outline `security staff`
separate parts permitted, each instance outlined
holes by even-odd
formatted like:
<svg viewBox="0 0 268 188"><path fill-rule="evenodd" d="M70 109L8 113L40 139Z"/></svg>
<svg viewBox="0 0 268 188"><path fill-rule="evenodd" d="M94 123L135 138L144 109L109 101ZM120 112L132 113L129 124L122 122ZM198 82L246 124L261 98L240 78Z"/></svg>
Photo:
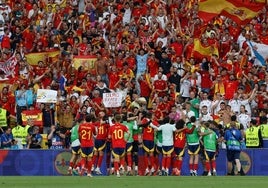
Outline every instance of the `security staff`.
<svg viewBox="0 0 268 188"><path fill-rule="evenodd" d="M257 124L257 121L254 119L253 118L250 122L250 126L246 131L246 147L249 148L258 148L263 147L263 141L261 132L260 128Z"/></svg>
<svg viewBox="0 0 268 188"><path fill-rule="evenodd" d="M0 127L7 127L9 123L9 120L10 114L7 110L2 108L1 103L0 106Z"/></svg>
<svg viewBox="0 0 268 188"><path fill-rule="evenodd" d="M268 138L268 128L267 117L265 116L261 116L260 119L260 127L261 133L263 138Z"/></svg>

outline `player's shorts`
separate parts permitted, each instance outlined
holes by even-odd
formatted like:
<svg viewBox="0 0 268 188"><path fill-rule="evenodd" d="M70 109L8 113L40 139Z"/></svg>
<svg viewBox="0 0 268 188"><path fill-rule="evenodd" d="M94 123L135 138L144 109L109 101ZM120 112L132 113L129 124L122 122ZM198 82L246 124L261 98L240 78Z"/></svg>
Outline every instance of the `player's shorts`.
<svg viewBox="0 0 268 188"><path fill-rule="evenodd" d="M156 146L155 149L156 154L162 154L163 150L162 152L162 146Z"/></svg>
<svg viewBox="0 0 268 188"><path fill-rule="evenodd" d="M185 148L182 148L174 147L174 153L176 156L177 157L184 157L185 155Z"/></svg>
<svg viewBox="0 0 268 188"><path fill-rule="evenodd" d="M162 153L166 155L168 155L172 154L172 153L174 150L174 146L173 145L171 146L162 146Z"/></svg>
<svg viewBox="0 0 268 188"><path fill-rule="evenodd" d="M145 151L145 152L149 153L154 151L154 141L144 140L143 143L143 148Z"/></svg>
<svg viewBox="0 0 268 188"><path fill-rule="evenodd" d="M72 154L80 154L81 153L81 149L80 146L76 146L71 148L72 150Z"/></svg>
<svg viewBox="0 0 268 188"><path fill-rule="evenodd" d="M119 158L123 156L124 156L125 152L125 148L113 148L112 151L112 155L115 157Z"/></svg>
<svg viewBox="0 0 268 188"><path fill-rule="evenodd" d="M111 152L111 142L106 142L106 152L109 153Z"/></svg>
<svg viewBox="0 0 268 188"><path fill-rule="evenodd" d="M131 152L133 148L133 143L131 142L132 143L127 143L126 146L126 152Z"/></svg>
<svg viewBox="0 0 268 188"><path fill-rule="evenodd" d="M95 141L95 145L94 150L97 151L103 151L105 149L106 145L106 140L100 139L96 139Z"/></svg>
<svg viewBox="0 0 268 188"><path fill-rule="evenodd" d="M132 152L134 152L138 153L139 149L139 142L138 141L134 141L132 144L133 148L132 147Z"/></svg>
<svg viewBox="0 0 268 188"><path fill-rule="evenodd" d="M239 150L228 150L227 148L227 160L230 162L234 161L236 159L240 159L240 155L241 151Z"/></svg>
<svg viewBox="0 0 268 188"><path fill-rule="evenodd" d="M94 147L93 146L91 147L81 147L81 155L83 158L88 157L92 157L94 152Z"/></svg>
<svg viewBox="0 0 268 188"><path fill-rule="evenodd" d="M206 161L213 160L215 160L216 152L208 151L204 150L204 153Z"/></svg>
<svg viewBox="0 0 268 188"><path fill-rule="evenodd" d="M198 144L196 145L188 145L188 154L193 155L197 155L198 154L200 149L200 145Z"/></svg>

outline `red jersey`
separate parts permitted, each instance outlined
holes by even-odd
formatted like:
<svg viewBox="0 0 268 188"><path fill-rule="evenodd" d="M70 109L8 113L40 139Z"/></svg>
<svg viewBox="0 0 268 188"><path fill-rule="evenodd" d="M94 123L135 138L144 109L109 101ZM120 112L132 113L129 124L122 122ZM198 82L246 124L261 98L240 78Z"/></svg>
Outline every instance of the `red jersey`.
<svg viewBox="0 0 268 188"><path fill-rule="evenodd" d="M80 124L78 131L80 143L81 143L81 147L92 147L94 146L94 142L93 135L96 135L96 130L94 124L89 122L85 122L85 123Z"/></svg>
<svg viewBox="0 0 268 188"><path fill-rule="evenodd" d="M194 131L195 127L194 125L192 128L193 129L185 129L184 131L180 132L175 132L174 135L174 147L179 148L184 148L186 143L186 134L190 134Z"/></svg>
<svg viewBox="0 0 268 188"><path fill-rule="evenodd" d="M142 133L143 137L143 140L154 141L154 130L151 126L147 125L149 126L143 127L143 135ZM143 118L141 122L141 124L145 124L149 122L151 120L147 118Z"/></svg>
<svg viewBox="0 0 268 188"><path fill-rule="evenodd" d="M111 139L112 144L112 148L125 148L126 146L126 142L124 138L124 133L128 132L128 128L124 125L120 123L115 123L114 125L110 127L109 132L109 136Z"/></svg>
<svg viewBox="0 0 268 188"><path fill-rule="evenodd" d="M108 133L110 125L108 123L102 122L98 122L95 124L97 129L97 134L96 139L102 140L106 140L108 137Z"/></svg>

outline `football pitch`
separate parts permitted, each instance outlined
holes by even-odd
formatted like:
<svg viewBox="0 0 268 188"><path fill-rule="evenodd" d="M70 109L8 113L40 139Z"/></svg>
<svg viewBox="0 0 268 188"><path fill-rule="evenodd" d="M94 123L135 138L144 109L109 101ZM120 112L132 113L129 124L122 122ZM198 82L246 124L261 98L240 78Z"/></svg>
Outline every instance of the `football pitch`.
<svg viewBox="0 0 268 188"><path fill-rule="evenodd" d="M98 176L90 178L85 176L86 177L72 176L2 176L0 179L0 187L17 188L62 188L77 188L75 187L81 188L85 187L90 188L134 188L159 188L157 187L166 188L179 188L177 187L186 188L197 188L201 187L208 188L245 188L250 187L267 188L268 184L268 177L262 176L217 176L205 177L199 176L195 177L187 176L182 176L178 177L172 176L148 176L122 176L118 178L114 176Z"/></svg>

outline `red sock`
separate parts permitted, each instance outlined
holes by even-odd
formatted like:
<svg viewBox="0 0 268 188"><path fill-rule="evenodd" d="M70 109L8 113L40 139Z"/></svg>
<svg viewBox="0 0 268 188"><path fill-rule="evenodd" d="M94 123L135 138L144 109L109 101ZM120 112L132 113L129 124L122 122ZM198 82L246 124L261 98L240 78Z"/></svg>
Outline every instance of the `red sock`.
<svg viewBox="0 0 268 188"><path fill-rule="evenodd" d="M129 167L132 167L132 156L130 152L128 155L127 153L127 162Z"/></svg>
<svg viewBox="0 0 268 188"><path fill-rule="evenodd" d="M97 163L97 155L93 155L92 159L94 167Z"/></svg>
<svg viewBox="0 0 268 188"><path fill-rule="evenodd" d="M72 162L70 162L69 165L72 169L74 167L74 163Z"/></svg>
<svg viewBox="0 0 268 188"><path fill-rule="evenodd" d="M215 169L216 169L216 161L214 160L212 160L212 168Z"/></svg>
<svg viewBox="0 0 268 188"><path fill-rule="evenodd" d="M177 166L178 170L181 170L182 166L182 160L177 160Z"/></svg>
<svg viewBox="0 0 268 188"><path fill-rule="evenodd" d="M189 164L189 169L192 170L194 169L193 164Z"/></svg>
<svg viewBox="0 0 268 188"><path fill-rule="evenodd" d="M84 158L82 158L80 162L81 163L81 167L84 168L86 168L86 159Z"/></svg>
<svg viewBox="0 0 268 188"><path fill-rule="evenodd" d="M123 156L120 160L120 166L124 166L125 164L125 158Z"/></svg>
<svg viewBox="0 0 268 188"><path fill-rule="evenodd" d="M103 155L99 156L97 164L97 167L101 167L102 162L103 158Z"/></svg>
<svg viewBox="0 0 268 188"><path fill-rule="evenodd" d="M118 171L119 169L119 163L116 161L114 161L114 167L115 171Z"/></svg>
<svg viewBox="0 0 268 188"><path fill-rule="evenodd" d="M155 166L154 163L155 165L154 161L154 159L155 161L154 156L149 156L151 167L153 167Z"/></svg>
<svg viewBox="0 0 268 188"><path fill-rule="evenodd" d="M159 160L158 156L155 156L154 159L154 163L155 167L153 168L158 169L159 167Z"/></svg>
<svg viewBox="0 0 268 188"><path fill-rule="evenodd" d="M210 169L210 162L208 161L206 161L205 165L206 167L206 169L209 173Z"/></svg>
<svg viewBox="0 0 268 188"><path fill-rule="evenodd" d="M193 164L193 170L197 170L198 168L198 164Z"/></svg>
<svg viewBox="0 0 268 188"><path fill-rule="evenodd" d="M166 168L170 168L171 162L171 158L172 157L168 156L166 158Z"/></svg>
<svg viewBox="0 0 268 188"><path fill-rule="evenodd" d="M149 158L148 160L149 156L145 156L144 159L144 167L147 168L148 166L148 162Z"/></svg>
<svg viewBox="0 0 268 188"><path fill-rule="evenodd" d="M87 166L88 172L91 172L91 170L93 162L92 160L91 160L87 162Z"/></svg>

